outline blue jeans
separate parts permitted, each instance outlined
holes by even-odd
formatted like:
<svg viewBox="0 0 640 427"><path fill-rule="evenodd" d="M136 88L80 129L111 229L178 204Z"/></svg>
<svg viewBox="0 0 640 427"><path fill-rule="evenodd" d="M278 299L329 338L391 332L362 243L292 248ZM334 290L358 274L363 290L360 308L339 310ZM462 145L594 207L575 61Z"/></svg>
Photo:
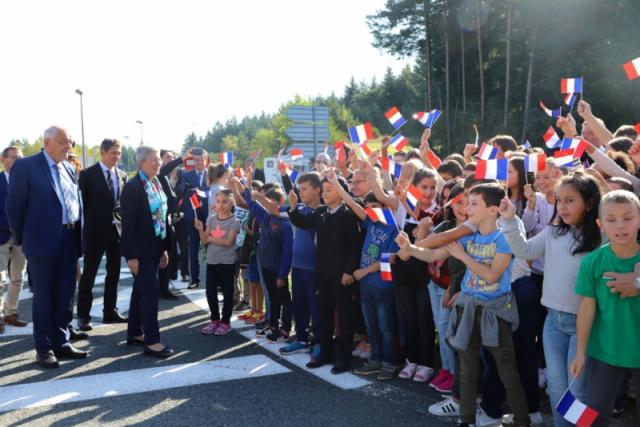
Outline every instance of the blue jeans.
<svg viewBox="0 0 640 427"><path fill-rule="evenodd" d="M308 334L309 322L311 319L314 336L317 340L319 336L319 318L317 298L317 291L318 289L315 271L296 268L292 268L292 306L293 316L295 320L296 339L301 342L309 342Z"/></svg>
<svg viewBox="0 0 640 427"><path fill-rule="evenodd" d="M549 308L543 331L543 341L545 357L547 364L547 390L552 408L556 406L572 380L569 370L570 365L575 357L577 340L576 331L576 315L555 310ZM574 381L571 387L572 394L579 400L584 402L586 398L586 385L587 375L583 374ZM553 409L555 427L573 426L573 424L567 421ZM584 372L589 372L586 368Z"/></svg>
<svg viewBox="0 0 640 427"><path fill-rule="evenodd" d="M445 290L437 285L431 280L428 285L429 293L435 326L438 333L438 340L441 359L442 364L442 368L454 374L455 369L455 355L453 349L447 344L445 339L451 313L451 309L442 306L442 302Z"/></svg>
<svg viewBox="0 0 640 427"><path fill-rule="evenodd" d="M381 362L387 365L394 365L396 362L395 323L395 300L393 290L381 288L361 283L360 289L361 303L362 310L371 346L371 361Z"/></svg>

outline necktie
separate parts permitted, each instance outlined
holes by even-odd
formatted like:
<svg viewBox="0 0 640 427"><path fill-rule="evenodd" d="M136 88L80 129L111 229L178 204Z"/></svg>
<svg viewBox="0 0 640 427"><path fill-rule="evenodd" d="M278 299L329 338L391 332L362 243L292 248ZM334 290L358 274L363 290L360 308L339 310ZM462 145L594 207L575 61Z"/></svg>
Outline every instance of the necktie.
<svg viewBox="0 0 640 427"><path fill-rule="evenodd" d="M199 186L202 187L203 185L203 172L198 172L199 180Z"/></svg>
<svg viewBox="0 0 640 427"><path fill-rule="evenodd" d="M74 190L73 185L70 180L66 173L63 173L59 164L56 164L54 167L55 172L57 173L59 182L62 193L63 199L66 209L69 223L74 223L78 221L79 209L76 199L73 194Z"/></svg>
<svg viewBox="0 0 640 427"><path fill-rule="evenodd" d="M111 174L110 170L105 171L108 186L114 200L114 201L117 200L115 191Z"/></svg>

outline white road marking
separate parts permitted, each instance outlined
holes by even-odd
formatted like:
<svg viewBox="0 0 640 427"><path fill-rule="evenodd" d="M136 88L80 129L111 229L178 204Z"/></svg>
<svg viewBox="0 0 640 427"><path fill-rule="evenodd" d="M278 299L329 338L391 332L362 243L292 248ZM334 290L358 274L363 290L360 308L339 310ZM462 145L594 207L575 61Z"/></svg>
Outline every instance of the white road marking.
<svg viewBox="0 0 640 427"><path fill-rule="evenodd" d="M291 371L264 355L252 355L248 356L192 363L83 376L62 379L0 387L0 412L109 397L209 383L252 378L287 373Z"/></svg>
<svg viewBox="0 0 640 427"><path fill-rule="evenodd" d="M209 313L210 312L206 296L206 289L195 289L191 290L187 289L180 292L188 298L195 304L203 310ZM246 328L251 326L244 323L244 321L237 319L237 315L233 314L230 320L231 320L230 324L233 329L239 329ZM218 294L219 302L222 302L222 296Z"/></svg>

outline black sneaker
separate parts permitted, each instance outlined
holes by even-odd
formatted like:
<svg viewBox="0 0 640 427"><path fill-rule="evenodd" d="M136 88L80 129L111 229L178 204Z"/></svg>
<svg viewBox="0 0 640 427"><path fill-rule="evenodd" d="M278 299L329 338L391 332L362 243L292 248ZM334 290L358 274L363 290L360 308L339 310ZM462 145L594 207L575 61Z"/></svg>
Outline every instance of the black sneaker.
<svg viewBox="0 0 640 427"><path fill-rule="evenodd" d="M265 336L267 340L267 342L272 344L279 343L283 342L285 338L282 335L278 329L274 328L269 328L265 330Z"/></svg>
<svg viewBox="0 0 640 427"><path fill-rule="evenodd" d="M256 330L262 330L269 326L268 322L266 319L259 322L254 325Z"/></svg>
<svg viewBox="0 0 640 427"><path fill-rule="evenodd" d="M257 327L256 330L256 337L257 337L261 338L266 337L267 333L271 330L269 326L268 325L263 328L258 329Z"/></svg>

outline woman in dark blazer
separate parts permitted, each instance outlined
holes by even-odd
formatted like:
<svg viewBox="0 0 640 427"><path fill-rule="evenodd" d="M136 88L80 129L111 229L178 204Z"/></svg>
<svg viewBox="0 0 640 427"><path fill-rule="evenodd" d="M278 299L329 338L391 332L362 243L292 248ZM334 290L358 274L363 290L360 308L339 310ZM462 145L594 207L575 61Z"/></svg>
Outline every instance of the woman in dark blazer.
<svg viewBox="0 0 640 427"><path fill-rule="evenodd" d="M139 146L136 151L136 159L139 169L138 174L124 185L121 195L122 234L121 238L122 252L134 277L133 289L130 304L127 335L127 344L143 344L145 354L160 358L165 358L173 355L173 350L161 343L158 322L158 305L159 293L158 270L167 266L170 247L167 200L157 177L161 166L161 160L156 149L146 146Z"/></svg>

